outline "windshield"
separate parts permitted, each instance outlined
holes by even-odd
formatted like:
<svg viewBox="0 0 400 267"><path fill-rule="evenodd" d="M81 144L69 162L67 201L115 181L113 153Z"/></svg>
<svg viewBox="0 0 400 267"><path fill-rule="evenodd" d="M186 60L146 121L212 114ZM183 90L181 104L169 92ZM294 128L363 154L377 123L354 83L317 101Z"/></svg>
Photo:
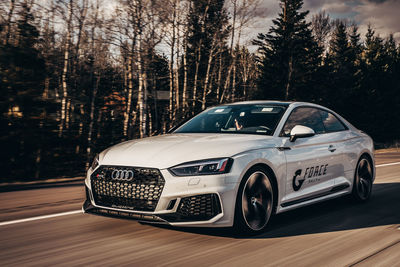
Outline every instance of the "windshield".
<svg viewBox="0 0 400 267"><path fill-rule="evenodd" d="M233 105L231 106L222 106L210 109L203 112L196 116L173 132L175 133L230 133L253 134L272 135L286 109L284 106L270 105Z"/></svg>

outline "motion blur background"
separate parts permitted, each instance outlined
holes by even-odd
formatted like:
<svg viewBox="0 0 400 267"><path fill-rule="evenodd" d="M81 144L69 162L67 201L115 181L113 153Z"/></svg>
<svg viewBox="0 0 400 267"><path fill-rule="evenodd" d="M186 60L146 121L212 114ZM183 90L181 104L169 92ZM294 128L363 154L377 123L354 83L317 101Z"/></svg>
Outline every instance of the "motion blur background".
<svg viewBox="0 0 400 267"><path fill-rule="evenodd" d="M352 20L352 15L340 18L322 10L314 10L310 15L300 0L277 1L270 7L260 0L50 0L2 0L0 4L0 147L0 182L78 176L83 175L94 155L105 148L122 141L165 133L176 124L211 106L238 101L259 99L308 101L324 105L336 111L357 127L371 135L378 147L397 146L400 134L400 47L395 35L376 29L374 24L365 25L365 21ZM374 3L377 7L387 6L392 1L357 1ZM264 18L265 28L256 36L254 25L261 25ZM264 15L273 12L274 21ZM306 1L307 8L314 1Z"/></svg>

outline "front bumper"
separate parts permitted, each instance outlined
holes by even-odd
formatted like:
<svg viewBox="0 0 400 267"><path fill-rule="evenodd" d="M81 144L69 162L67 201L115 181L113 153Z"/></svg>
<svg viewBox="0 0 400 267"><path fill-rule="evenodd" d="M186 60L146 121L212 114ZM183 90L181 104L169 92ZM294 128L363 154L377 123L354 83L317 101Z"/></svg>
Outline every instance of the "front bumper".
<svg viewBox="0 0 400 267"><path fill-rule="evenodd" d="M236 182L238 175L233 174L213 175L190 177L176 177L172 175L166 170L161 170L161 173L165 180L165 184L162 192L154 211L141 211L100 205L94 200L90 176L91 172L90 170L85 181L86 193L86 200L82 208L85 213L93 214L111 217L127 218L144 222L167 224L175 226L192 226L223 227L232 226L236 198L237 182Z"/></svg>

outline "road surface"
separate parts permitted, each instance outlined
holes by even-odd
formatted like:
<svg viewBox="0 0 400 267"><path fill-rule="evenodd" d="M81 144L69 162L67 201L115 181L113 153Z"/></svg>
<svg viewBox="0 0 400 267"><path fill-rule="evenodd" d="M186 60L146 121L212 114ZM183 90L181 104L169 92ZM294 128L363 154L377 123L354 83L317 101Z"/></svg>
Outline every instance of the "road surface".
<svg viewBox="0 0 400 267"><path fill-rule="evenodd" d="M338 199L304 208L276 216L270 224L269 231L259 236L239 238L228 229L184 229L143 225L133 221L86 215L79 212L84 199L83 186L69 186L0 193L0 266L49 266L53 265L68 266L82 265L113 266L127 265L134 266L207 266L213 265L224 266L400 266L400 164L390 164L400 162L400 153L377 153L377 177L373 190L373 198L366 204L355 204L347 198Z"/></svg>

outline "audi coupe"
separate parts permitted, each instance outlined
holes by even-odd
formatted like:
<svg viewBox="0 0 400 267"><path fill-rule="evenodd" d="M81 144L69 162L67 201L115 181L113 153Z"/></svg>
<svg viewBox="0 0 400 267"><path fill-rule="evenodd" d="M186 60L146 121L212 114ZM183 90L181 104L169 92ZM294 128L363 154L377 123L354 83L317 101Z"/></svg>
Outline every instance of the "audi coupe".
<svg viewBox="0 0 400 267"><path fill-rule="evenodd" d="M372 139L332 110L315 104L296 102L257 101L228 104L209 108L180 126L168 134L120 143L109 148L97 155L87 173L85 184L87 198L82 209L86 213L108 216L129 218L143 222L167 224L174 226L207 227L234 227L246 232L255 233L263 231L273 215L315 203L350 194L355 200L363 202L370 198L375 175L374 148Z"/></svg>

